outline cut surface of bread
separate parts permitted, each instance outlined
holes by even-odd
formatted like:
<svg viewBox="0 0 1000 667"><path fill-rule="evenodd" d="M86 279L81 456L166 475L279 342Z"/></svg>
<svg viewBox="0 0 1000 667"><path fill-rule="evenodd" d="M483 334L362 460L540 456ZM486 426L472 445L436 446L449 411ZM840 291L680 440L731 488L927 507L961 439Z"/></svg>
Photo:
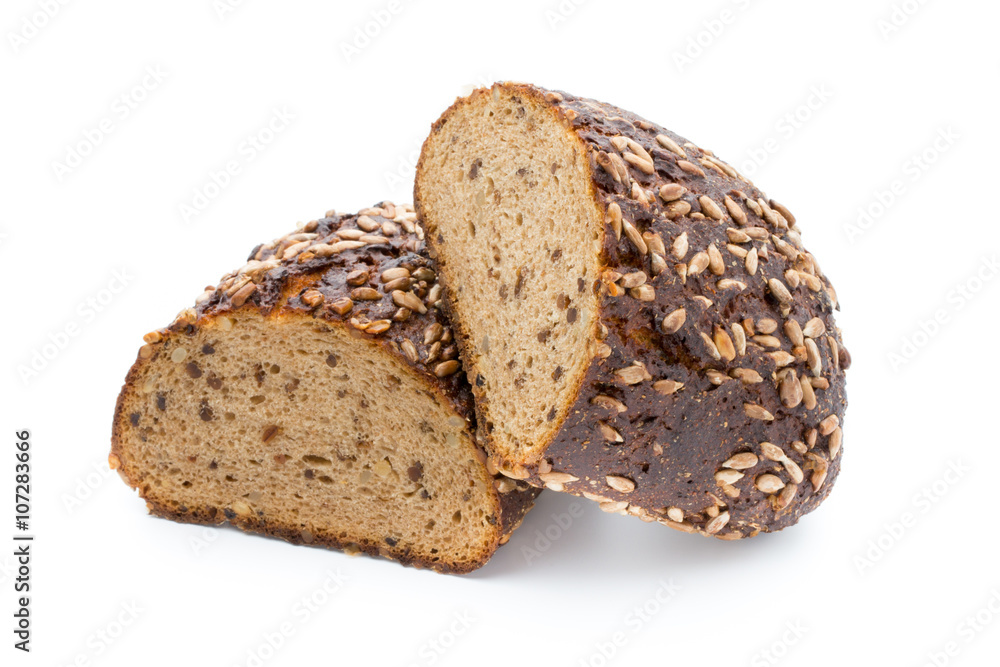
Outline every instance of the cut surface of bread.
<svg viewBox="0 0 1000 667"><path fill-rule="evenodd" d="M149 335L119 399L110 461L147 501L152 513L178 520L208 523L230 522L243 529L275 535L291 541L366 552L443 571L464 572L482 565L520 520L536 493L505 478L495 479L473 437L468 388L452 351L441 347L451 334L435 303L433 266L424 256L409 210L390 205L369 210L365 216L329 216L254 252L245 272L232 275L168 328ZM333 253L326 248L346 238L352 242ZM413 234L400 227L405 220Z"/></svg>
<svg viewBox="0 0 1000 667"><path fill-rule="evenodd" d="M724 539L738 539L789 526L825 500L839 472L846 404L845 371L851 361L833 317L837 294L802 241L795 217L712 152L630 112L608 104L526 84L499 83L456 101L433 126L418 163L414 200L443 281L461 355L471 383L484 442L499 469L512 478L590 498L604 510Z"/></svg>
<svg viewBox="0 0 1000 667"><path fill-rule="evenodd" d="M603 219L591 196L585 148L548 109L532 99L498 90L479 96L480 103L458 107L440 133L431 136L424 154L420 201L435 221L439 244L448 246L447 260L453 276L453 308L459 320L470 323L464 351L475 362L481 411L494 448L506 461L536 460L565 418L590 360L596 322L597 298L592 288L597 279ZM460 134L463 141L452 143L451 138Z"/></svg>

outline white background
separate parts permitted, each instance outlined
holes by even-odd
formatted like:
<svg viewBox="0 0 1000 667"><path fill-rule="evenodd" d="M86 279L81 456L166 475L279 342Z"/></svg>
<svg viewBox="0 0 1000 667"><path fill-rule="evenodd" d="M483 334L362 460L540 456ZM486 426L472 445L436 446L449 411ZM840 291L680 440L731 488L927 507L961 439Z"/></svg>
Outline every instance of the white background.
<svg viewBox="0 0 1000 667"><path fill-rule="evenodd" d="M53 2L49 19L35 0L6 0L0 13L0 259L4 268L2 447L0 451L0 662L6 664L227 665L269 664L566 665L995 665L1000 648L1000 585L993 494L997 481L997 119L998 3L900 0L647 2L305 2L173 2ZM828 502L789 531L732 544L602 513L585 501L549 492L492 562L470 577L443 576L387 562L149 518L141 500L105 469L114 400L144 333L164 324L225 272L240 265L251 248L333 208L347 212L387 198L408 202L417 150L431 123L460 93L497 79L528 81L615 103L668 126L731 162L797 215L807 243L839 290L845 339L853 356L842 475ZM33 649L28 657L11 649L14 431L33 431ZM267 128L276 111L292 117L254 153L243 142ZM212 188L212 175L234 159L240 171L223 188ZM182 214L206 188L212 196L194 215ZM330 571L346 579L335 593L322 592ZM57 349L51 341L74 324L78 333ZM275 652L264 637L291 630ZM321 600L306 616L301 598Z"/></svg>

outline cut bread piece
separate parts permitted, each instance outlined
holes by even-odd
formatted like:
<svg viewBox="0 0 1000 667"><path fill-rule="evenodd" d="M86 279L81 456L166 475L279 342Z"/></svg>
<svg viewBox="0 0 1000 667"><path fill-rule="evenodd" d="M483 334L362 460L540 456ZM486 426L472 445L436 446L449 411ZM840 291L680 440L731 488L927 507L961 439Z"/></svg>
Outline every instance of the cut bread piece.
<svg viewBox="0 0 1000 667"><path fill-rule="evenodd" d="M146 501L151 513L178 521L216 524L227 520L239 528L304 543L364 552L444 572L467 572L484 564L520 522L538 490L498 475L475 440L471 395L459 364L450 328L439 306L442 291L411 207L385 203L351 216L332 213L253 251L246 265L200 296L196 308L183 311L170 327L148 334L117 402L110 463Z"/></svg>
<svg viewBox="0 0 1000 667"><path fill-rule="evenodd" d="M736 539L788 526L825 499L839 470L847 353L833 319L837 296L812 255L803 248L795 218L722 160L673 133L615 106L523 84L501 83L458 100L434 125L419 160L414 199L447 290L446 300L476 400L480 431L500 470L512 478L591 498L608 511L635 515L685 531Z"/></svg>

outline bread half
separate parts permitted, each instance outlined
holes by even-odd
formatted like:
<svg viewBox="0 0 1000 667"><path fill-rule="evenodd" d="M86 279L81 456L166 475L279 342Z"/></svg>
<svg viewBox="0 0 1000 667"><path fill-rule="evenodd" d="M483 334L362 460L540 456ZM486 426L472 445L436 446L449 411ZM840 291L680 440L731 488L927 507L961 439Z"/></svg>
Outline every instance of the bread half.
<svg viewBox="0 0 1000 667"><path fill-rule="evenodd" d="M359 551L445 572L469 572L485 563L528 511L538 491L498 475L475 440L471 395L458 359L450 327L439 307L442 291L433 263L428 260L412 208L385 203L353 215L328 214L252 251L247 264L199 297L195 308L183 311L169 327L148 334L118 399L109 462L145 500L152 514L184 522L215 524L227 521L242 529L302 543Z"/></svg>
<svg viewBox="0 0 1000 667"><path fill-rule="evenodd" d="M714 154L663 128L615 106L525 84L500 83L459 100L434 124L419 161L414 199L441 272L461 354L475 393L480 429L500 469L511 478L591 498L607 511L632 514L682 530L735 539L788 526L825 499L839 471L848 355L832 316L838 298L812 254L804 249L795 217Z"/></svg>

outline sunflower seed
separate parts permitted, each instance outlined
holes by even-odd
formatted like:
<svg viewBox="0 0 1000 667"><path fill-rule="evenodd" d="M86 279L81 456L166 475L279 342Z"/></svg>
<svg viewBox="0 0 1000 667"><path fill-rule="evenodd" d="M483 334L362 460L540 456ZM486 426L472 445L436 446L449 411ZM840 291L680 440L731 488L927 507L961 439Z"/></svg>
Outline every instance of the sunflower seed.
<svg viewBox="0 0 1000 667"><path fill-rule="evenodd" d="M659 393L665 395L670 395L683 388L684 384L673 380L663 379L664 380L659 380L653 383L653 389Z"/></svg>
<svg viewBox="0 0 1000 667"><path fill-rule="evenodd" d="M808 337L805 341L805 346L807 354L807 361L810 371L816 376L820 376L822 373L822 359L817 345L814 339Z"/></svg>
<svg viewBox="0 0 1000 667"><path fill-rule="evenodd" d="M707 252L701 251L694 255L688 264L687 276L698 275L707 268L710 262L709 256Z"/></svg>
<svg viewBox="0 0 1000 667"><path fill-rule="evenodd" d="M747 222L747 218L746 214L734 200L727 195L724 198L724 204L730 215L738 224L746 226Z"/></svg>
<svg viewBox="0 0 1000 667"><path fill-rule="evenodd" d="M791 480L796 484L803 482L804 478L803 472L799 466L793 460L786 456L781 462Z"/></svg>
<svg viewBox="0 0 1000 667"><path fill-rule="evenodd" d="M773 294L778 301L784 304L790 304L793 300L792 296L785 285L779 280L775 278L768 279L768 285L772 294Z"/></svg>
<svg viewBox="0 0 1000 667"><path fill-rule="evenodd" d="M793 501L797 493L798 488L797 484L791 484L784 487L774 502L775 509L780 511L787 508Z"/></svg>
<svg viewBox="0 0 1000 667"><path fill-rule="evenodd" d="M662 238L659 233L646 231L642 235L643 239L646 243L648 250L653 253L657 253L664 256L666 253L665 247Z"/></svg>
<svg viewBox="0 0 1000 667"><path fill-rule="evenodd" d="M671 183L661 186L659 192L660 197L666 202L671 202L677 200L687 192L687 189L681 185L676 183Z"/></svg>
<svg viewBox="0 0 1000 667"><path fill-rule="evenodd" d="M802 403L807 410L815 409L817 405L817 400L814 392L814 388L808 378L803 378L800 382L800 387L802 394Z"/></svg>
<svg viewBox="0 0 1000 667"><path fill-rule="evenodd" d="M756 246L747 253L745 260L745 268L748 274L752 276L755 275L758 268L758 252Z"/></svg>
<svg viewBox="0 0 1000 667"><path fill-rule="evenodd" d="M654 277L666 270L667 266L666 262L663 256L653 251L650 258L650 267L651 273Z"/></svg>
<svg viewBox="0 0 1000 667"><path fill-rule="evenodd" d="M610 224L615 234L616 240L620 240L622 229L622 213L619 203L613 202L607 206L607 219Z"/></svg>
<svg viewBox="0 0 1000 667"><path fill-rule="evenodd" d="M631 296L639 301L650 302L655 300L655 290L651 285L645 284L629 290L630 297Z"/></svg>
<svg viewBox="0 0 1000 667"><path fill-rule="evenodd" d="M716 325L713 338L716 347L720 355L727 361L733 361L736 356L736 350L732 340L724 328Z"/></svg>
<svg viewBox="0 0 1000 667"><path fill-rule="evenodd" d="M637 271L622 275L620 279L622 288L630 289L645 284L647 280L647 275L642 271Z"/></svg>
<svg viewBox="0 0 1000 667"><path fill-rule="evenodd" d="M398 306L406 308L424 315L427 311L427 308L419 297L412 292L404 292L400 290L394 290L391 294L394 303Z"/></svg>
<svg viewBox="0 0 1000 667"><path fill-rule="evenodd" d="M365 332L371 334L379 334L388 330L391 326L391 320L385 319L380 319L372 322L365 328Z"/></svg>
<svg viewBox="0 0 1000 667"><path fill-rule="evenodd" d="M614 372L618 379L628 385L633 385L644 381L648 381L652 379L644 365L640 362L636 361L630 366L619 369Z"/></svg>
<svg viewBox="0 0 1000 667"><path fill-rule="evenodd" d="M836 459L841 449L843 436L842 429L838 426L830 433L828 446L831 460Z"/></svg>
<svg viewBox="0 0 1000 667"><path fill-rule="evenodd" d="M381 272L380 279L382 283L388 283L401 278L410 278L410 271L403 267L394 267Z"/></svg>
<svg viewBox="0 0 1000 667"><path fill-rule="evenodd" d="M731 279L722 279L717 281L716 285L719 290L726 290L731 288L735 288L742 292L748 286L743 282Z"/></svg>
<svg viewBox="0 0 1000 667"><path fill-rule="evenodd" d="M452 375L460 369L460 363L456 360L448 360L450 361L445 361L435 366L434 373L437 377L444 377Z"/></svg>
<svg viewBox="0 0 1000 667"><path fill-rule="evenodd" d="M705 177L706 175L703 169L688 161L683 159L677 161L677 166L683 171L690 174Z"/></svg>
<svg viewBox="0 0 1000 667"><path fill-rule="evenodd" d="M610 442L623 442L623 438L617 430L603 421L598 421L598 428L601 432L604 439Z"/></svg>
<svg viewBox="0 0 1000 667"><path fill-rule="evenodd" d="M782 368L795 362L796 360L794 356L784 351L769 352L767 354L774 362L778 368Z"/></svg>
<svg viewBox="0 0 1000 667"><path fill-rule="evenodd" d="M609 501L600 503L599 508L603 511L609 513L618 513L622 512L628 508L629 504L627 501Z"/></svg>
<svg viewBox="0 0 1000 667"><path fill-rule="evenodd" d="M666 135L662 134L658 134L655 138L660 145L670 151L683 158L687 156L685 151L672 139Z"/></svg>
<svg viewBox="0 0 1000 667"><path fill-rule="evenodd" d="M378 290L368 287L360 287L352 290L350 293L351 298L355 300L377 300L381 299L383 295Z"/></svg>
<svg viewBox="0 0 1000 667"><path fill-rule="evenodd" d="M661 323L661 329L664 333L671 334L677 332L686 320L686 312L684 308L680 308L673 311L666 316Z"/></svg>
<svg viewBox="0 0 1000 667"><path fill-rule="evenodd" d="M330 306L331 310L332 310L339 315L346 315L353 307L353 301L349 298L343 297L333 302Z"/></svg>
<svg viewBox="0 0 1000 667"><path fill-rule="evenodd" d="M644 159L640 156L629 152L625 152L623 157L626 162L644 173L650 175L655 172L655 166L651 159L649 160Z"/></svg>
<svg viewBox="0 0 1000 667"><path fill-rule="evenodd" d="M667 516L670 520L678 523L684 521L684 514L683 510L677 507L669 507L666 511Z"/></svg>
<svg viewBox="0 0 1000 667"><path fill-rule="evenodd" d="M408 360L412 363L416 363L418 360L418 353L414 344L410 339L404 339L401 344L401 347Z"/></svg>
<svg viewBox="0 0 1000 667"><path fill-rule="evenodd" d="M716 275L723 275L725 272L725 263L722 255L714 243L713 243L708 246L707 252L709 257L709 267L712 273Z"/></svg>
<svg viewBox="0 0 1000 667"><path fill-rule="evenodd" d="M686 255L689 247L687 233L683 232L679 236L675 238L672 244L671 253L673 257L679 260L683 259Z"/></svg>
<svg viewBox="0 0 1000 667"><path fill-rule="evenodd" d="M553 471L545 473L540 473L539 478L544 482L550 482L564 484L579 481L579 478L571 474L563 472Z"/></svg>
<svg viewBox="0 0 1000 667"><path fill-rule="evenodd" d="M612 475L609 475L605 477L607 485L617 491L624 493L630 493L634 491L636 487L635 483L631 480L624 477Z"/></svg>
<svg viewBox="0 0 1000 667"><path fill-rule="evenodd" d="M742 452L731 457L721 465L725 468L728 468L736 470L745 470L758 464L758 457L753 452Z"/></svg>
<svg viewBox="0 0 1000 667"><path fill-rule="evenodd" d="M753 336L754 343L755 342L764 347L773 348L779 348L781 344L779 339L770 335L757 335Z"/></svg>
<svg viewBox="0 0 1000 667"><path fill-rule="evenodd" d="M741 368L735 368L730 371L730 375L740 380L745 384L757 384L763 382L763 378L755 371L751 369Z"/></svg>
<svg viewBox="0 0 1000 667"><path fill-rule="evenodd" d="M808 321L802 330L804 335L810 338L817 338L826 333L826 327L824 321L818 317L814 317Z"/></svg>
<svg viewBox="0 0 1000 667"><path fill-rule="evenodd" d="M746 415L751 418L767 421L773 421L774 418L772 414L762 407L758 405L749 403L744 403L744 410Z"/></svg>
<svg viewBox="0 0 1000 667"><path fill-rule="evenodd" d="M627 411L627 407L622 402L607 395L596 395L590 399L590 403L601 407L608 408L620 413L623 413Z"/></svg>
<svg viewBox="0 0 1000 667"><path fill-rule="evenodd" d="M779 392L782 403L785 407L791 409L796 407L803 401L804 395L802 384L799 380L794 370L792 370L785 375L780 384Z"/></svg>
<svg viewBox="0 0 1000 667"><path fill-rule="evenodd" d="M646 245L640 234L634 226L627 220L623 220L622 222L625 233L638 251L640 255L645 255L648 250Z"/></svg>
<svg viewBox="0 0 1000 667"><path fill-rule="evenodd" d="M728 239L732 244L743 243L747 243L751 241L750 236L741 230L733 228L727 228L726 232Z"/></svg>
<svg viewBox="0 0 1000 667"><path fill-rule="evenodd" d="M325 297L317 290L311 288L301 295L301 301L310 307L316 307L323 303Z"/></svg>
<svg viewBox="0 0 1000 667"><path fill-rule="evenodd" d="M711 535L718 533L720 531L726 526L730 519L730 515L728 511L721 513L706 524L705 528L705 532Z"/></svg>
<svg viewBox="0 0 1000 667"><path fill-rule="evenodd" d="M839 417L835 414L831 414L822 420L818 426L819 435L828 436L839 426Z"/></svg>
<svg viewBox="0 0 1000 667"><path fill-rule="evenodd" d="M681 200L668 203L665 207L664 212L665 216L670 219L687 216L691 211L691 206L688 202Z"/></svg>
<svg viewBox="0 0 1000 667"><path fill-rule="evenodd" d="M724 215L721 209L716 202L706 195L701 195L698 200L702 211L706 216L715 220L720 221L724 219Z"/></svg>
<svg viewBox="0 0 1000 667"><path fill-rule="evenodd" d="M746 350L746 338L744 330L739 324L735 323L731 325L732 336L737 354L741 356L745 354Z"/></svg>
<svg viewBox="0 0 1000 667"><path fill-rule="evenodd" d="M755 481L755 487L762 492L768 494L775 493L781 490L785 485L781 479L775 475L769 473L765 473L757 477Z"/></svg>
<svg viewBox="0 0 1000 667"><path fill-rule="evenodd" d="M234 293L231 297L231 302L232 306L237 308L243 305L247 300L257 289L257 285L251 282L247 282L246 284Z"/></svg>
<svg viewBox="0 0 1000 667"><path fill-rule="evenodd" d="M714 360L721 360L721 355L712 337L703 332L699 332L708 353Z"/></svg>
<svg viewBox="0 0 1000 667"><path fill-rule="evenodd" d="M794 346L804 345L803 329L800 326L797 321L793 319L788 319L784 325L784 330L786 335Z"/></svg>
<svg viewBox="0 0 1000 667"><path fill-rule="evenodd" d="M732 484L744 477L744 474L735 469L728 469L720 470L715 473L714 477L717 483L724 484Z"/></svg>

